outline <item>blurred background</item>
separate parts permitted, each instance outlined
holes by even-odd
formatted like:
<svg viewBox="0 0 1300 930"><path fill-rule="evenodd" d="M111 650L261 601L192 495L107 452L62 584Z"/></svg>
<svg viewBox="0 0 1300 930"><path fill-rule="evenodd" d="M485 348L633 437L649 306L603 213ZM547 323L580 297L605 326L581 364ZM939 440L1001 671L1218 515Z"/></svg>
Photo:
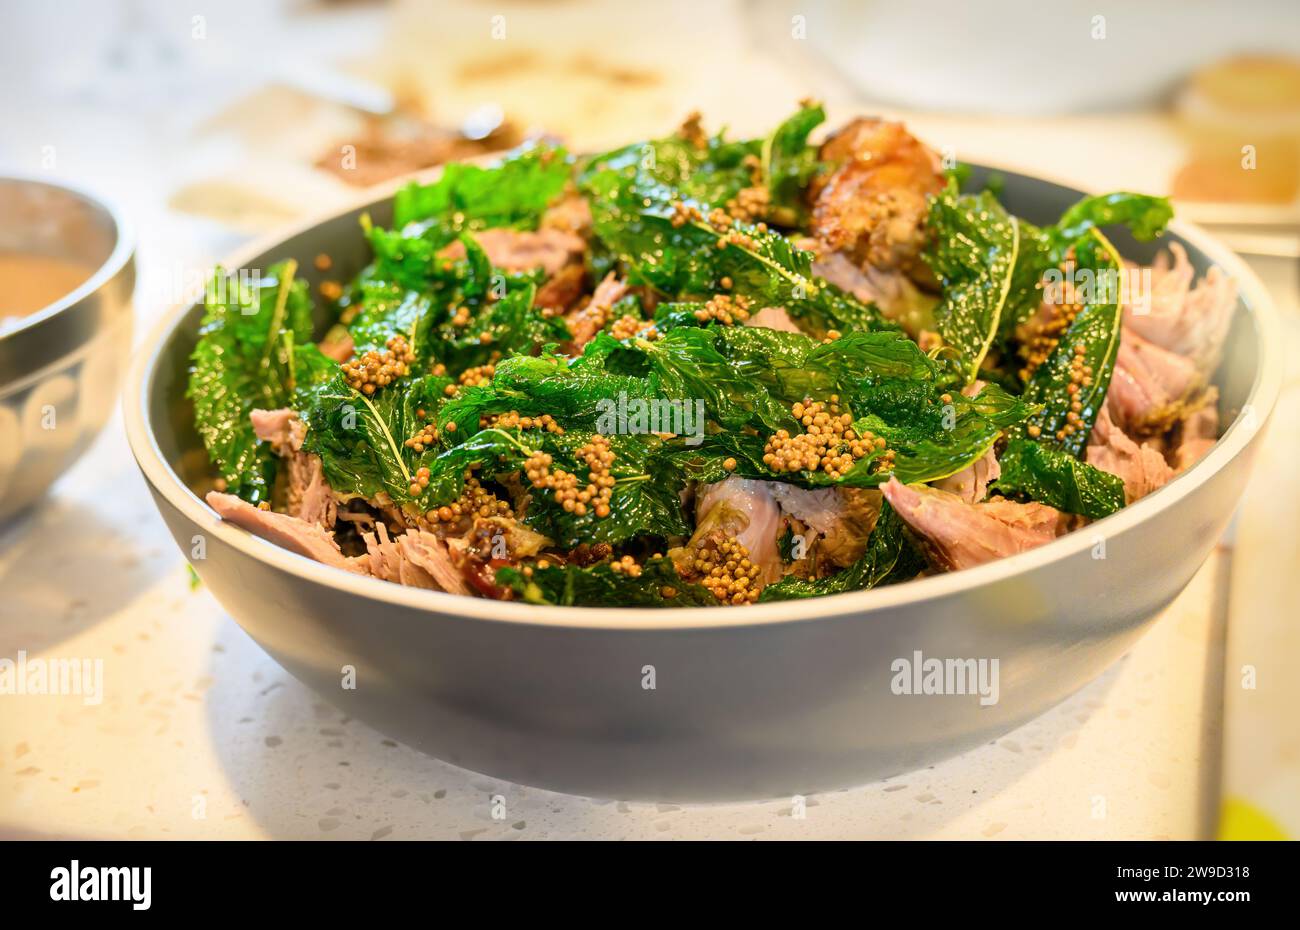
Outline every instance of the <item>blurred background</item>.
<svg viewBox="0 0 1300 930"><path fill-rule="evenodd" d="M1026 168L1083 186L1133 188L1176 195L1183 216L1214 222L1244 250L1295 258L1300 217L1300 8L1287 0L1260 0L1244 8L1225 2L1034 3L1027 0L897 3L838 0L663 0L650 6L616 0L357 0L227 0L208 9L156 0L8 2L0 39L0 89L8 116L0 130L0 162L8 169L102 181L137 208L171 220L165 242L216 243L215 230L248 234L348 198L353 189L451 158L513 145L526 135L546 132L588 151L672 129L691 109L738 134L762 134L809 95L827 102L832 120L866 110L902 116L931 144L959 158Z"/></svg>
<svg viewBox="0 0 1300 930"><path fill-rule="evenodd" d="M1206 0L883 2L872 0L627 0L228 0L179 4L165 0L0 0L0 173L44 175L85 185L119 203L134 220L139 238L138 334L201 279L206 268L247 238L357 198L360 188L453 159L509 147L534 134L558 136L579 152L668 132L697 109L710 130L725 126L735 135L763 135L807 96L825 100L832 126L864 111L897 116L929 144L958 159L1023 170L1093 190L1125 188L1174 196L1179 216L1203 222L1247 259L1268 285L1286 319L1294 360L1300 357L1300 9L1295 0L1257 0L1250 5ZM1206 731L1205 753L1170 753L1160 770L1197 769L1176 785L1184 812L1138 834L1300 835L1300 687L1242 690L1240 669L1273 658L1278 678L1299 680L1300 636L1287 621L1298 601L1300 490L1293 463L1300 448L1300 362L1295 364L1235 532L1223 543L1232 584L1204 598L1203 611L1224 613L1195 627L1212 640L1178 676L1190 709L1161 719L1159 729ZM0 537L0 577L30 610L52 610L64 580L15 554L36 535ZM144 565L174 567L180 558L152 528L127 539ZM79 584L116 594L125 616L139 609L107 563L87 566ZM112 427L92 463L101 477L135 473ZM1143 784L1169 794L1167 774ZM1145 675L1164 674L1158 655Z"/></svg>

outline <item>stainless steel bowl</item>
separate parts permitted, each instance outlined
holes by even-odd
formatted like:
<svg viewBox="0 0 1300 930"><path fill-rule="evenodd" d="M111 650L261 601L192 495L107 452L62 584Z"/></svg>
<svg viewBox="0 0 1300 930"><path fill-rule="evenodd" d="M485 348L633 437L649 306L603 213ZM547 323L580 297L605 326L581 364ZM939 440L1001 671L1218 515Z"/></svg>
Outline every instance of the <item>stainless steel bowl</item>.
<svg viewBox="0 0 1300 930"><path fill-rule="evenodd" d="M0 329L0 522L31 505L85 450L109 418L130 356L132 329L132 295L135 280L133 236L122 216L89 195L61 185L32 179L0 178L0 252L32 254L76 262L94 270L80 286L42 309L21 318Z"/></svg>
<svg viewBox="0 0 1300 930"><path fill-rule="evenodd" d="M192 489L203 487L209 473L182 394L201 309L182 306L157 328L135 361L124 400L129 440L164 519L183 549L208 587L244 628L286 669L351 714L437 757L495 776L566 792L609 797L693 801L783 796L837 788L923 766L995 737L1037 716L1098 675L1129 648L1158 612L1184 588L1222 532L1242 491L1255 445L1280 388L1279 325L1261 283L1232 253L1195 228L1177 223L1171 231L1201 271L1214 262L1238 279L1242 296L1219 377L1226 432L1210 453L1187 473L1135 505L1044 547L974 569L867 592L733 609L562 609L468 598L408 588L327 568L219 521ZM250 249L228 262L228 268L259 268L288 257L310 270L312 256L327 251L341 275L357 270L368 258L357 224L362 212L387 223L390 203L383 197ZM923 658L999 660L997 703L982 704L979 695L896 695L894 662ZM1041 180L1005 172L1007 206L1034 222L1051 220L1081 193ZM1118 239L1130 258L1148 262L1156 247Z"/></svg>

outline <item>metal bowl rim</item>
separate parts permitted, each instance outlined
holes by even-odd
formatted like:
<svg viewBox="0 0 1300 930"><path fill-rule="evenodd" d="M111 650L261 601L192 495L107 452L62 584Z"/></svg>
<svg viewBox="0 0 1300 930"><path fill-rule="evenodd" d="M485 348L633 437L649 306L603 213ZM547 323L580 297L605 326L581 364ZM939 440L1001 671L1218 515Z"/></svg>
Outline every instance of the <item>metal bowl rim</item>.
<svg viewBox="0 0 1300 930"><path fill-rule="evenodd" d="M7 174L0 176L0 182L14 182L51 188L77 197L105 213L113 224L114 243L109 255L83 283L72 291L41 309L23 317L20 322L0 334L0 340L9 339L34 328L61 313L75 306L114 279L130 262L135 251L135 234L131 223L112 199L79 185L27 175Z"/></svg>
<svg viewBox="0 0 1300 930"><path fill-rule="evenodd" d="M1077 530L1038 548L959 571L926 577L883 588L796 600L751 605L735 610L706 607L661 608L562 607L493 600L414 588L346 572L291 552L224 521L184 483L163 456L150 425L149 408L162 349L195 304L191 301L173 306L151 330L135 356L127 376L123 402L128 442L147 481L160 496L192 523L243 554L305 582L388 605L473 620L574 629L621 631L722 630L804 622L852 615L869 616L922 602L960 595L1088 552L1095 545L1095 534ZM1268 291L1247 264L1197 225L1176 219L1168 229L1200 250L1237 281L1239 302L1256 322L1258 366L1242 410L1253 409L1253 417L1238 416L1203 459L1161 489L1090 526L1102 526L1112 538L1177 505L1242 453L1266 424L1282 385L1281 323ZM360 208L382 201L411 180L427 181L439 173L434 169L395 179L365 190L356 200L254 240L220 264L225 269L237 269L289 239ZM1060 185L1084 195L1090 192L1039 173L1016 172L1032 179Z"/></svg>

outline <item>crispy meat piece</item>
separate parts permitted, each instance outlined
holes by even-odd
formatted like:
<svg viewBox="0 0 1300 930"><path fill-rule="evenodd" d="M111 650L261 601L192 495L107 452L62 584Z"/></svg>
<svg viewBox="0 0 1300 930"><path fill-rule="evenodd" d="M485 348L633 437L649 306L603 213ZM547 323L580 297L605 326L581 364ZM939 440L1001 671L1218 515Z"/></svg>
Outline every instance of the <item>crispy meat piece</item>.
<svg viewBox="0 0 1300 930"><path fill-rule="evenodd" d="M581 264L571 264L563 267L540 287L536 293L535 304L539 307L548 309L554 312L563 313L567 311L582 298L586 287L586 270Z"/></svg>
<svg viewBox="0 0 1300 930"><path fill-rule="evenodd" d="M909 134L902 124L874 118L859 118L846 125L821 145L820 159L838 164L815 193L811 230L832 251L842 251L858 265L900 270L922 280L929 280L928 270L918 258L926 238L927 196L942 191L944 180L938 155Z"/></svg>

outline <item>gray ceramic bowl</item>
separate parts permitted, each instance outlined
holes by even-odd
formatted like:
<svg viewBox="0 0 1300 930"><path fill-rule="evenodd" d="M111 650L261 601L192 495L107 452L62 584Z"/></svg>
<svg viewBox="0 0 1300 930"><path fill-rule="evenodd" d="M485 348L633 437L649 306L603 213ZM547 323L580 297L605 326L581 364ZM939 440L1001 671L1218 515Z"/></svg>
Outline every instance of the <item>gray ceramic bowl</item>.
<svg viewBox="0 0 1300 930"><path fill-rule="evenodd" d="M124 402L129 439L165 522L188 557L202 538L207 557L193 563L205 584L245 629L286 669L352 715L434 756L494 776L571 793L622 798L692 801L784 796L841 787L923 766L1000 735L1048 709L1099 674L1122 654L1192 577L1225 527L1246 481L1252 453L1280 385L1278 324L1262 285L1234 255L1191 226L1175 224L1169 236L1183 243L1200 270L1215 262L1238 279L1242 296L1219 378L1226 431L1212 451L1189 472L1130 508L1036 550L974 569L867 592L733 609L561 609L452 596L355 576L312 562L221 522L193 490L207 486L206 464L183 397L187 356L194 344L201 308L180 307L152 334L134 364ZM336 275L354 272L368 259L357 221L364 210L384 224L390 215L385 197L244 251L227 266L257 268L292 257L306 270L322 250L336 258ZM975 695L897 695L890 665L919 651L927 658L998 659L1000 695L987 706ZM1059 185L1007 173L1005 199L1012 210L1036 222L1053 219L1080 194ZM1155 247L1120 241L1129 258L1150 260ZM342 687L347 668L355 669L356 688ZM1094 558L1099 534L1106 540L1104 559Z"/></svg>
<svg viewBox="0 0 1300 930"><path fill-rule="evenodd" d="M0 326L0 522L29 506L87 449L110 415L131 350L134 239L122 216L89 195L60 185L30 179L0 178L0 252L31 254L78 263L90 271L83 284L42 309Z"/></svg>

